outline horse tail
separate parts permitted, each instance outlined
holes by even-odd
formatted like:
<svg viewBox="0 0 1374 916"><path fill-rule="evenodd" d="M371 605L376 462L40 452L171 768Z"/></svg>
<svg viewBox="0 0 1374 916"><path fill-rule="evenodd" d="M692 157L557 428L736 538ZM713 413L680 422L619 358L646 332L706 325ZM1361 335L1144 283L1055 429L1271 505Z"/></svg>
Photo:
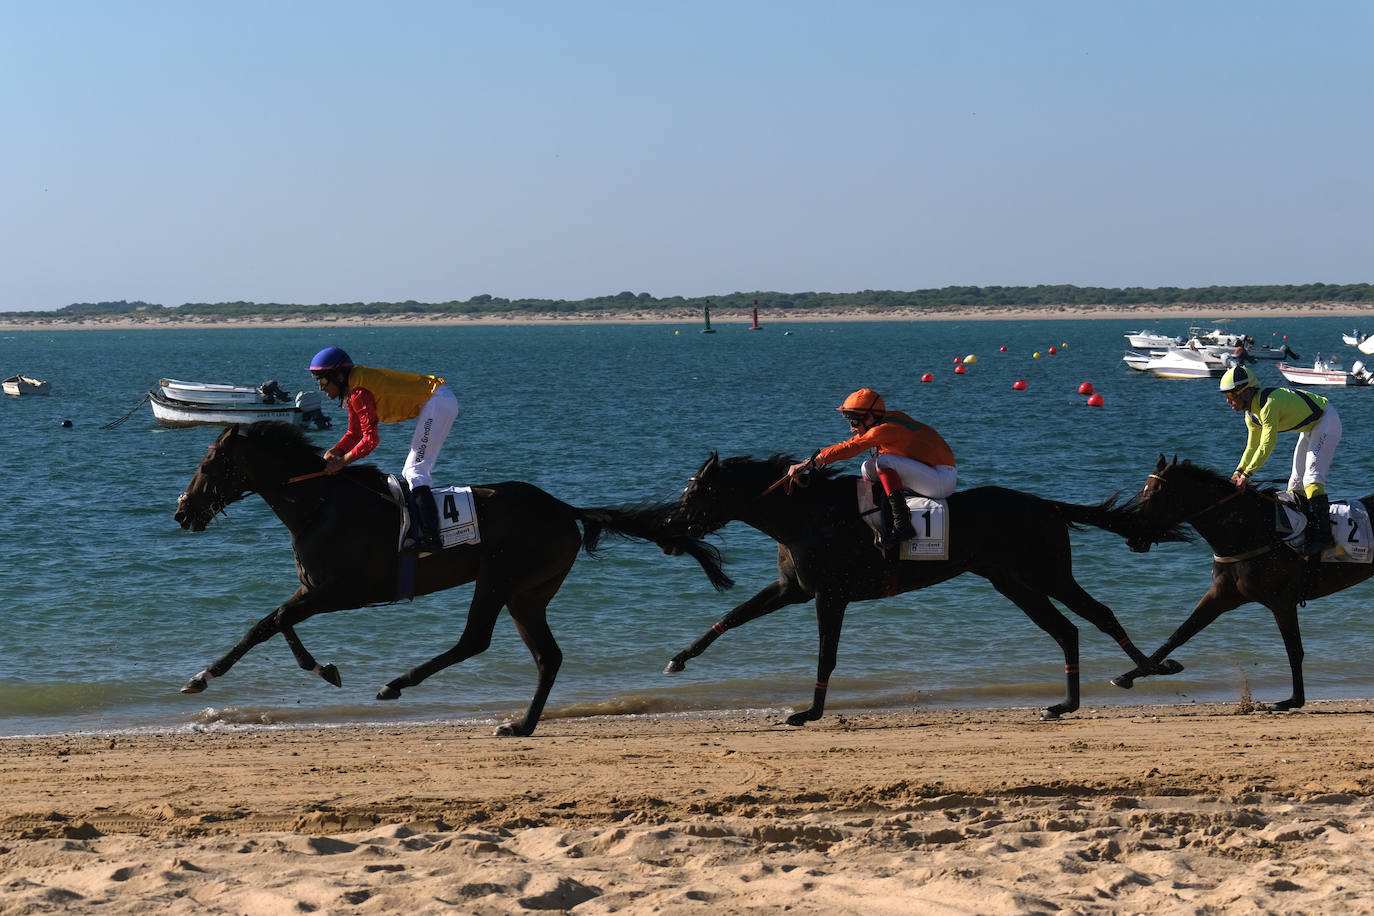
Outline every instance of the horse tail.
<svg viewBox="0 0 1374 916"><path fill-rule="evenodd" d="M687 554L697 561L716 590L723 591L733 586L735 582L723 571L723 560L717 548L698 538L693 538L678 530L670 521L676 509L676 503L628 507L605 507L583 508L572 507L583 527L583 548L590 555L596 555L602 534L607 532L620 537L652 541L666 553L673 555Z"/></svg>
<svg viewBox="0 0 1374 916"><path fill-rule="evenodd" d="M1125 539L1147 538L1154 542L1187 542L1193 540L1193 534L1181 523L1162 526L1156 521L1146 518L1140 510L1138 501L1133 497L1122 502L1121 493L1116 493L1096 505L1083 505L1047 500L1072 528L1087 525L1111 532Z"/></svg>

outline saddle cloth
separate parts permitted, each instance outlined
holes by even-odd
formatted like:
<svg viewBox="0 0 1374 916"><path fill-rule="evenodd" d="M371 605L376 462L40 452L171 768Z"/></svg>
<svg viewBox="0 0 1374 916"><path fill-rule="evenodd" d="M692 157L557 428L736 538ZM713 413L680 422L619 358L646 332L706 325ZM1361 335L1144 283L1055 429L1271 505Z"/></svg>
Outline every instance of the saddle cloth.
<svg viewBox="0 0 1374 916"><path fill-rule="evenodd" d="M1374 563L1374 534L1367 511L1361 501L1331 501L1329 513L1335 544L1321 553L1321 562L1352 563ZM1276 529L1285 542L1298 546L1307 525L1306 516L1296 508L1291 494L1286 490L1277 494L1280 504L1276 510Z"/></svg>
<svg viewBox="0 0 1374 916"><path fill-rule="evenodd" d="M431 493L435 501L440 521L440 538L445 549L462 544L477 544L481 541L479 524L476 515L472 489L468 487L432 487ZM400 509L400 521L397 543L398 552L402 550L412 526L411 514L408 508L407 488L392 474L387 478L391 491Z"/></svg>
<svg viewBox="0 0 1374 916"><path fill-rule="evenodd" d="M906 498L916 536L901 543L898 553L899 560L935 560L940 561L948 559L948 501L910 494ZM881 512L874 500L873 486L860 478L858 482L858 507L860 515L876 532L881 526Z"/></svg>

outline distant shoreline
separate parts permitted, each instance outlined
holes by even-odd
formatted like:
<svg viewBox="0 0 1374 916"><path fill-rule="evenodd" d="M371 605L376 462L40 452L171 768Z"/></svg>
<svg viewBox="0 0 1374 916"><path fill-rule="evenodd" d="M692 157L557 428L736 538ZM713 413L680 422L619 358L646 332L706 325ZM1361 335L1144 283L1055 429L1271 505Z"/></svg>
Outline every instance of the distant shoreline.
<svg viewBox="0 0 1374 916"><path fill-rule="evenodd" d="M1126 307L1067 306L1026 308L975 307L934 310L910 309L826 311L816 310L762 310L759 317L761 327L828 322L949 321L1126 320L1141 323L1160 321L1200 324L1239 318L1348 317L1363 319L1374 318L1374 302L1362 305L1348 302L1290 303L1279 302L1209 306L1196 304ZM359 315L210 318L159 315L32 319L0 318L1 331L102 329L106 330L239 328L398 327L636 324L695 325L703 321L700 311L653 312L631 310L564 313L513 312L472 315L393 314L366 316ZM712 311L713 326L725 327L751 323L751 313L741 310Z"/></svg>

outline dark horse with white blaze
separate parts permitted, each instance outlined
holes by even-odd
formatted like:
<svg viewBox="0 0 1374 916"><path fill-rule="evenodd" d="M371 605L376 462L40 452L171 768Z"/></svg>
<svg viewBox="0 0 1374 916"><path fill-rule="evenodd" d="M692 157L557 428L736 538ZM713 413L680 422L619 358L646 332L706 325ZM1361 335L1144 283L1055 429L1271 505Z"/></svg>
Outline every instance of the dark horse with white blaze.
<svg viewBox="0 0 1374 916"><path fill-rule="evenodd" d="M394 602L398 585L397 541L401 514L383 473L371 465L353 465L334 475L316 475L324 466L319 451L295 425L266 421L226 429L208 450L178 503L174 518L185 529L200 531L227 505L256 491L291 531L300 588L277 609L262 619L227 653L182 687L184 694L201 692L212 677L222 676L252 647L281 632L300 666L338 687L342 683L334 665L320 666L297 638L293 626L316 614ZM664 522L676 504L631 508L574 508L529 483L514 481L472 487L481 534L480 544L454 546L417 560L414 578L414 595L429 594L475 581L466 625L456 646L385 684L376 698L393 699L438 671L486 650L502 606L508 609L538 668L537 690L524 717L499 729L497 734L525 736L534 730L563 658L547 622L546 609L573 565L580 547L593 554L603 532L656 542L665 553L693 555L719 590L730 586L714 547L675 533Z"/></svg>
<svg viewBox="0 0 1374 916"><path fill-rule="evenodd" d="M677 673L726 631L786 606L814 599L819 627L819 659L813 706L787 718L792 726L821 718L846 606L851 602L875 599L924 588L966 573L981 575L1057 642L1064 653L1067 690L1064 700L1045 709L1042 718L1053 719L1080 708L1078 629L1050 602L1054 598L1116 640L1132 661L1160 675L1183 670L1173 662L1152 663L1137 649L1111 610L1087 594L1072 576L1069 529L1084 523L1125 535L1134 533L1131 514L1107 501L1097 506L1080 506L1049 500L1004 487L982 487L956 492L948 499L948 559L890 562L873 545L873 530L861 519L857 506L858 478L826 469L812 472L810 484L789 494L772 487L795 461L791 457L776 455L767 460L739 457L721 460L713 453L692 478L680 498L673 525L685 525L687 533L701 537L739 519L777 541L779 579L721 618L710 630L670 661L665 673Z"/></svg>
<svg viewBox="0 0 1374 916"><path fill-rule="evenodd" d="M1212 584L1186 620L1150 658L1155 661L1168 655L1226 612L1252 601L1271 609L1286 649L1292 677L1293 695L1273 705L1279 711L1305 705L1302 664L1304 654L1297 612L1300 603L1346 589L1374 575L1374 565L1363 563L1321 563L1317 557L1302 557L1275 532L1275 494L1273 490L1237 489L1227 476L1187 462L1167 461L1162 454L1132 503L1145 528L1127 542L1132 551L1146 552L1162 533L1184 524L1191 525L1213 550ZM1134 680L1151 672L1137 668L1112 680L1120 687L1130 688ZM1374 495L1359 500L1374 517Z"/></svg>

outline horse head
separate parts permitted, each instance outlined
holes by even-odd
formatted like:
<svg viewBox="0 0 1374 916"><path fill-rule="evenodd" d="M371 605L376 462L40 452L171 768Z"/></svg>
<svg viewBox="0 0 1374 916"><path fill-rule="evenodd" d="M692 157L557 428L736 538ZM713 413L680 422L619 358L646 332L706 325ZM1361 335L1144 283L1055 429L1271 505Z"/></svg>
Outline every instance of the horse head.
<svg viewBox="0 0 1374 916"><path fill-rule="evenodd" d="M319 450L308 442L299 427L275 421L260 421L246 428L236 424L228 427L207 450L185 491L179 495L174 518L183 529L199 532L204 530L215 515L223 512L228 505L255 491L285 483L292 468L308 463L312 469L320 466Z"/></svg>
<svg viewBox="0 0 1374 916"><path fill-rule="evenodd" d="M1180 462L1176 456L1170 461L1161 453L1152 472L1148 475L1140 491L1134 498L1134 514L1142 523L1140 531L1125 538L1129 549L1135 552L1148 552L1152 545L1164 541L1184 541L1189 539L1181 530L1183 525L1215 505L1233 489L1226 480L1214 472L1186 461Z"/></svg>
<svg viewBox="0 0 1374 916"><path fill-rule="evenodd" d="M714 450L705 462L689 480L678 502L673 521L683 527L689 536L699 538L718 530L732 520L744 519L760 505L761 498L775 491L779 499L785 494L776 486L796 459L785 455L774 455L767 459L757 459L747 456L732 457L722 460ZM834 474L828 469L812 473L815 479L827 479Z"/></svg>

